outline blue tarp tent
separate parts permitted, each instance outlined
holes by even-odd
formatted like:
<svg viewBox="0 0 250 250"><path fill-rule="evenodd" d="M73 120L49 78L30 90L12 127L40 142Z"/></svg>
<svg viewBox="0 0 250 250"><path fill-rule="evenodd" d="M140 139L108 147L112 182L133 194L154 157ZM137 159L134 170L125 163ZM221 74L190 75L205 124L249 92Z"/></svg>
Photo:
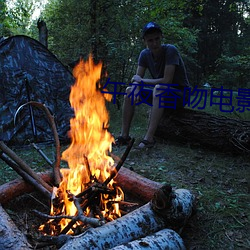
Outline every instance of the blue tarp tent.
<svg viewBox="0 0 250 250"><path fill-rule="evenodd" d="M0 40L0 139L10 144L22 144L33 141L40 142L48 141L53 139L53 135L48 121L43 111L33 107L31 108L27 105L19 111L14 125L14 117L16 112L21 105L26 103L30 100L44 104L54 116L60 140L67 140L67 132L70 128L69 121L73 114L69 101L70 87L74 82L74 78L69 70L44 46L36 40L26 36L15 36Z"/></svg>

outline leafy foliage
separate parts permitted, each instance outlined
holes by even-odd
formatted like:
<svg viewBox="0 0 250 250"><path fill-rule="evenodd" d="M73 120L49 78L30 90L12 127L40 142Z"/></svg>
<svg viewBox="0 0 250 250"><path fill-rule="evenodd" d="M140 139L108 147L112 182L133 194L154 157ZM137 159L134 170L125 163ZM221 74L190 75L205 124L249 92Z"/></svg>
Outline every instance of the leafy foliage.
<svg viewBox="0 0 250 250"><path fill-rule="evenodd" d="M231 87L237 86L246 87L249 83L249 64L243 63L249 53L250 24L249 19L250 6L248 0L192 0L173 0L169 1L157 0L134 1L130 0L84 1L80 3L76 0L53 0L48 2L40 17L46 21L49 32L49 48L66 66L75 61L81 56L86 57L91 53L96 61L101 60L111 80L121 82L128 83L135 72L139 52L144 46L141 36L141 30L144 24L150 21L156 21L162 26L165 43L173 43L179 48L186 64L190 80L193 85L200 85L205 81L210 80L211 85L226 84ZM36 20L30 19L37 5L43 1L17 0L15 6L7 11L5 1L1 1L1 10L0 15L1 21L0 30L2 35L25 34L37 38Z"/></svg>

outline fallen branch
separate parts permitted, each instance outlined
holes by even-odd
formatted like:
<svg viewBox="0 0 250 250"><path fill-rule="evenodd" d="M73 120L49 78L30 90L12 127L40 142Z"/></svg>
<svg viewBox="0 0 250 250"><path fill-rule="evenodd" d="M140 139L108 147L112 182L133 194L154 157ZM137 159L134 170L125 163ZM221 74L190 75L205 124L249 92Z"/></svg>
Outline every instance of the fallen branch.
<svg viewBox="0 0 250 250"><path fill-rule="evenodd" d="M22 159L17 156L15 152L10 149L10 148L5 145L3 141L0 141L0 149L9 157L15 162L17 163L17 165L21 167L21 169L33 178L46 189L51 193L52 193L52 187L45 182L37 176L37 175Z"/></svg>
<svg viewBox="0 0 250 250"><path fill-rule="evenodd" d="M202 111L192 110L188 108L184 108L180 112L176 112L171 116L163 116L156 131L155 136L161 139L177 141L183 143L187 143L195 145L199 144L204 147L223 152L231 152L241 154L246 154L250 152L250 121L230 118L225 116L212 114Z"/></svg>
<svg viewBox="0 0 250 250"><path fill-rule="evenodd" d="M21 168L14 162L10 159L3 153L0 153L0 158L4 161L13 169L22 177L25 181L33 186L40 192L48 199L50 199L51 195L51 194L46 188L33 178Z"/></svg>
<svg viewBox="0 0 250 250"><path fill-rule="evenodd" d="M120 160L115 168L115 170L111 172L110 176L104 181L104 185L106 185L115 177L125 161L134 143L135 139L133 137L126 149Z"/></svg>

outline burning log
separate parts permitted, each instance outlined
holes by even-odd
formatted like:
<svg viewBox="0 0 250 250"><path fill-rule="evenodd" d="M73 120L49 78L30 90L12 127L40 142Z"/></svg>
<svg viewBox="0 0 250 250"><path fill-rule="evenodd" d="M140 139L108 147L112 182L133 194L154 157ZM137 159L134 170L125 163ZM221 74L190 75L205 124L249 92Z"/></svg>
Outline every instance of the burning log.
<svg viewBox="0 0 250 250"><path fill-rule="evenodd" d="M183 189L172 191L171 186L164 186L156 192L151 202L148 203L126 215L106 224L101 227L96 228L92 228L80 235L69 239L62 247L61 250L76 249L108 249L116 246L120 244L124 244L159 231L167 227L172 227L176 229L184 226L187 220L192 214L195 203L195 198L190 191Z"/></svg>
<svg viewBox="0 0 250 250"><path fill-rule="evenodd" d="M168 229L163 229L153 234L137 240L129 242L125 244L120 245L113 248L110 250L145 250L143 249L152 250L158 249L179 250L184 250L186 249L183 241L179 234L177 234L174 230Z"/></svg>
<svg viewBox="0 0 250 250"><path fill-rule="evenodd" d="M18 229L16 226L5 211L0 204L0 249L11 250L23 250L32 249L32 248L25 237L24 236Z"/></svg>

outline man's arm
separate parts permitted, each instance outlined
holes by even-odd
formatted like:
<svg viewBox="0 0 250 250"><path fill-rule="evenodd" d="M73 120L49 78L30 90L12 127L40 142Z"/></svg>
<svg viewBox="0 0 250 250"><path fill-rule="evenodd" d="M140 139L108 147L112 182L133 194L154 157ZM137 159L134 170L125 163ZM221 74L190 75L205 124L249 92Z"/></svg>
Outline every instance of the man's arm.
<svg viewBox="0 0 250 250"><path fill-rule="evenodd" d="M151 84L156 85L160 83L164 84L171 83L172 83L174 75L176 65L165 65L164 73L164 77L162 78L155 79L151 79L143 78L146 69L140 66L139 65L137 69L137 73L134 77L133 75L132 81L135 81L139 83L142 81L146 84Z"/></svg>
<svg viewBox="0 0 250 250"><path fill-rule="evenodd" d="M138 76L142 79L143 78L145 74L146 68L142 67L143 66L138 66L136 71L136 75ZM136 81L134 78L135 81L141 83L141 81Z"/></svg>

